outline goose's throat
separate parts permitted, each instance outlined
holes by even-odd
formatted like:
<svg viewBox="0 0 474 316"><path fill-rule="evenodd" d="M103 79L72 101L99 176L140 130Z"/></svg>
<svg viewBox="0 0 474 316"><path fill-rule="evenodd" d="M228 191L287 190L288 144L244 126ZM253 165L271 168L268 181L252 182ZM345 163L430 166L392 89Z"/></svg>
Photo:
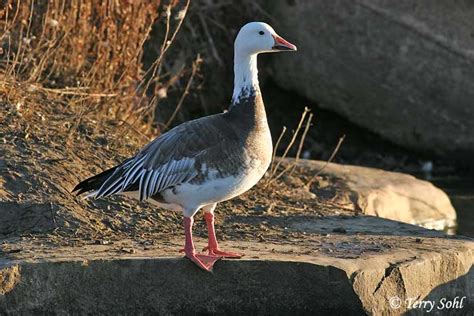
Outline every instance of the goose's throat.
<svg viewBox="0 0 474 316"><path fill-rule="evenodd" d="M243 56L236 55L234 63L234 88L232 100L232 105L238 104L238 103L255 95L260 93L258 78L257 59L257 54L248 56L241 57Z"/></svg>

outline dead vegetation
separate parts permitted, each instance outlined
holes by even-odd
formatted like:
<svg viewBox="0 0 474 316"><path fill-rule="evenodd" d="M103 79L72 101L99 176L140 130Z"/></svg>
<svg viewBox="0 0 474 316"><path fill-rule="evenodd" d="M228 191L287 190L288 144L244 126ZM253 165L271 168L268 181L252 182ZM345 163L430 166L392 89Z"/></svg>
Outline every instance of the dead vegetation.
<svg viewBox="0 0 474 316"><path fill-rule="evenodd" d="M103 229L105 225L86 204L75 199L70 193L71 186L90 174L111 166L134 153L148 140L147 133L151 131L155 105L166 96L166 90L181 80L187 80L187 66L181 64L182 71L172 76L163 66L164 57L180 29L189 7L189 1L59 1L10 0L2 2L0 9L0 120L0 209L2 216L0 231L3 236L53 232L69 236L80 234L90 236ZM158 56L149 69L144 69L142 63L144 48L152 30L161 30L162 38ZM198 69L197 62L192 69L190 82ZM106 203L109 210L113 203Z"/></svg>
<svg viewBox="0 0 474 316"><path fill-rule="evenodd" d="M0 238L42 238L73 246L80 240L94 243L112 239L131 238L146 242L172 234L181 229L179 214L155 209L120 197L105 200L83 201L71 195L70 191L78 181L116 164L133 154L149 139L149 134L157 135L176 121L186 98L201 80L199 70L203 59L198 55L184 53L192 58L177 59L173 64L165 56L175 49L173 44L180 29L184 27L190 32L199 32L184 19L190 7L190 1L97 2L93 1L8 1L0 12L0 28L3 32L0 39L0 214ZM228 223L229 233L240 237L255 238L255 229L270 225L260 223L262 216L272 217L273 212L284 214L295 211L314 215L314 209L322 210L320 203L309 191L300 191L305 176L298 169L293 176L294 164L276 162L271 169L271 176L255 190L233 201L223 203L218 213L225 216L253 216L248 225L238 226ZM223 31L222 26L206 11L223 4L210 2L195 12L193 18L199 20L199 31L207 36L211 54L217 60L232 57L222 56L213 39L216 29ZM156 123L156 107L166 99L170 90L179 91L174 110L163 124ZM299 156L313 116L305 111L288 147L298 144L297 151ZM159 43L152 61L143 67L144 48L152 31L158 34L153 43Z"/></svg>
<svg viewBox="0 0 474 316"><path fill-rule="evenodd" d="M283 176L285 173L290 172L290 174L295 167L300 157L304 142L306 136L311 126L313 115L307 107L303 110L299 123L296 128L292 133L291 139L281 155L282 159L276 160L276 156L280 146L281 141L285 135L287 129L284 126L275 146L272 157L272 161L271 165L269 169L268 176L265 180L265 186L269 185ZM288 154L293 147L299 136L299 146L298 147L295 158L294 163L289 165L284 168L281 168L281 164L284 158L288 157ZM303 133L300 136L300 132L302 129L304 125ZM306 119L307 114L308 118Z"/></svg>
<svg viewBox="0 0 474 316"><path fill-rule="evenodd" d="M0 11L0 28L3 32L0 38L0 91L3 103L19 104L34 108L37 94L41 100L47 99L51 102L66 103L76 113L70 132L74 133L83 118L87 116L100 122L105 118L118 120L125 129L137 129L143 132L149 132L153 121L155 108L161 98L165 98L167 89L179 80L185 80L187 65L181 65L182 71L172 77L162 66L162 61L180 29L189 7L189 1L59 1L9 0L4 2ZM152 29L159 29L163 34L158 56L149 69L144 69L142 63L145 44L149 38ZM29 97L25 98L19 90L27 91Z"/></svg>

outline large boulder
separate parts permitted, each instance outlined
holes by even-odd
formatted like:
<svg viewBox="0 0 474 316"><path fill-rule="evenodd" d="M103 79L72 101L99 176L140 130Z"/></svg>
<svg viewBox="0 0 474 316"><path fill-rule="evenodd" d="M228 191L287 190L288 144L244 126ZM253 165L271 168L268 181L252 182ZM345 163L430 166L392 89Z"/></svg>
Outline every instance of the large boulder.
<svg viewBox="0 0 474 316"><path fill-rule="evenodd" d="M298 165L306 168L305 173L314 174L321 170L320 176L315 178L311 190L320 200L326 203L334 203L345 208L367 215L376 216L433 229L442 230L456 226L456 213L447 194L429 182L418 179L411 175L395 172L384 171L379 169L330 163L328 164L322 161L308 160L301 160ZM292 158L287 160L291 162Z"/></svg>
<svg viewBox="0 0 474 316"><path fill-rule="evenodd" d="M470 0L452 1L419 1L415 0L393 1L372 0L346 1L279 0L267 2L267 9L274 17L274 26L284 37L298 45L298 55L280 54L272 59L277 83L286 88L297 92L319 103L321 107L336 111L350 120L373 131L398 144L422 151L428 151L443 155L453 155L459 158L474 152L474 18L474 6Z"/></svg>

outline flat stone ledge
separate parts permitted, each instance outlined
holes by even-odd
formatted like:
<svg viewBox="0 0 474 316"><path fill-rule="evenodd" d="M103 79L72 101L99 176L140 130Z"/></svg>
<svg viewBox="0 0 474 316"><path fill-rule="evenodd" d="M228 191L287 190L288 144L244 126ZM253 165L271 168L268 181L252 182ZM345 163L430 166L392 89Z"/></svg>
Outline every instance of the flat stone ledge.
<svg viewBox="0 0 474 316"><path fill-rule="evenodd" d="M227 249L246 252L245 260L219 260L212 274L200 270L187 260L176 256L182 240L164 241L148 249L127 240L110 245L88 245L80 247L48 248L21 241L14 243L4 242L0 264L0 314L63 313L107 313L111 314L142 313L174 314L178 313L245 314L310 314L319 313L397 315L407 311L406 300L410 298L428 299L436 301L457 296L467 296L467 301L460 314L474 313L474 241L467 239L450 238L441 233L414 226L370 216L357 216L340 218L332 217L316 219L308 217L285 219L287 231L300 235L282 240L273 240L263 243L227 241L221 244ZM397 309L390 308L389 298L399 296L403 304ZM409 313L422 314L424 310L414 309ZM127 253L122 249L134 249ZM198 246L205 242L198 240Z"/></svg>
<svg viewBox="0 0 474 316"><path fill-rule="evenodd" d="M300 313L323 312L333 312L363 314L362 306L343 270L328 266L322 266L301 262L268 261L258 260L228 261L217 263L213 274L196 270L192 264L186 260L171 258L126 258L111 260L94 260L89 262L29 263L20 265L21 281L15 290L0 300L0 309L9 313L27 313L40 312L44 313L119 314L151 313L166 314L198 314L203 313L238 314L276 314L293 311Z"/></svg>

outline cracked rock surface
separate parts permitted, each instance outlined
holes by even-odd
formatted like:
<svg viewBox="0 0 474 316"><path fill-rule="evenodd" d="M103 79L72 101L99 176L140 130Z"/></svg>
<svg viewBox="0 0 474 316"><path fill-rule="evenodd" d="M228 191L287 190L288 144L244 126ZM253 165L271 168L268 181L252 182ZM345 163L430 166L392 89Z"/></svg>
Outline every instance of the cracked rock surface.
<svg viewBox="0 0 474 316"><path fill-rule="evenodd" d="M50 246L42 240L4 240L0 262L0 312L10 314L39 312L92 313L208 313L223 314L232 312L245 313L310 313L319 312L397 315L407 311L407 300L413 298L437 301L458 296L467 296L467 303L458 313L467 315L474 312L474 271L472 267L474 260L474 242L469 239L449 237L440 232L370 216L342 216L329 217L293 216L271 223L286 232L283 238L249 241L224 241L221 246L227 249L246 253L243 260L222 260L217 263L212 274L201 271L178 254L183 240L173 239L149 245L130 240L123 240L105 244L92 241L75 247ZM391 297L398 297L402 303L396 310L389 305ZM205 245L205 239L198 239L197 248ZM422 314L422 309L412 309L409 313Z"/></svg>

